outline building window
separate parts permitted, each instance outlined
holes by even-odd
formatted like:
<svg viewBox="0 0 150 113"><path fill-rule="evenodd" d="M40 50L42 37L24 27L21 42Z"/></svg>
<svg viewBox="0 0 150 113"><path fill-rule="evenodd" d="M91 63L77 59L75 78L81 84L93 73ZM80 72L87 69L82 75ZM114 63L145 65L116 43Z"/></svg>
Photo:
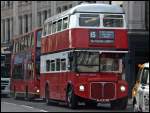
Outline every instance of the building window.
<svg viewBox="0 0 150 113"><path fill-rule="evenodd" d="M25 32L28 32L28 15L25 15Z"/></svg>
<svg viewBox="0 0 150 113"><path fill-rule="evenodd" d="M59 6L57 9L57 13L61 13L61 8Z"/></svg>
<svg viewBox="0 0 150 113"><path fill-rule="evenodd" d="M146 30L149 30L149 1L145 1L145 26Z"/></svg>
<svg viewBox="0 0 150 113"><path fill-rule="evenodd" d="M19 19L19 34L22 34L22 16L20 16Z"/></svg>
<svg viewBox="0 0 150 113"><path fill-rule="evenodd" d="M63 11L67 10L67 6L63 6Z"/></svg>
<svg viewBox="0 0 150 113"><path fill-rule="evenodd" d="M9 9L10 6L10 1L7 1L7 5Z"/></svg>
<svg viewBox="0 0 150 113"><path fill-rule="evenodd" d="M51 17L51 9L48 10L48 14L49 16L47 17Z"/></svg>
<svg viewBox="0 0 150 113"><path fill-rule="evenodd" d="M72 4L71 5L70 3L69 8L72 8Z"/></svg>
<svg viewBox="0 0 150 113"><path fill-rule="evenodd" d="M38 12L37 17L38 15L38 25L40 28L41 24L41 12Z"/></svg>
<svg viewBox="0 0 150 113"><path fill-rule="evenodd" d="M44 20L48 19L47 18L47 11L44 11Z"/></svg>
<svg viewBox="0 0 150 113"><path fill-rule="evenodd" d="M5 6L5 2L3 1L1 1L1 8L4 8Z"/></svg>
<svg viewBox="0 0 150 113"><path fill-rule="evenodd" d="M7 40L9 43L10 39L10 19L7 19L8 23L8 40Z"/></svg>

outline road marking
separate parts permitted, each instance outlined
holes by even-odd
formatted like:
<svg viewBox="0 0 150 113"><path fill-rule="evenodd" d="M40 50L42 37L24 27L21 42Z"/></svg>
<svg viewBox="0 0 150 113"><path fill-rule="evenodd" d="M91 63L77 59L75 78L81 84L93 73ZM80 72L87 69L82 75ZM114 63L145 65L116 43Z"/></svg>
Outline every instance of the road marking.
<svg viewBox="0 0 150 113"><path fill-rule="evenodd" d="M20 105L20 106L33 109L33 107L24 105Z"/></svg>
<svg viewBox="0 0 150 113"><path fill-rule="evenodd" d="M43 112L47 112L49 111L41 110L39 111Z"/></svg>
<svg viewBox="0 0 150 113"><path fill-rule="evenodd" d="M1 103L8 104L17 105L17 104L5 102L3 102Z"/></svg>
<svg viewBox="0 0 150 113"><path fill-rule="evenodd" d="M19 106L20 106L32 109L37 109L38 110L37 108L34 108L30 106L23 105L19 105ZM6 102L1 102L1 103L14 105L17 106L18 106L18 105L18 104ZM48 111L40 109L39 109L39 111L44 112L48 112Z"/></svg>

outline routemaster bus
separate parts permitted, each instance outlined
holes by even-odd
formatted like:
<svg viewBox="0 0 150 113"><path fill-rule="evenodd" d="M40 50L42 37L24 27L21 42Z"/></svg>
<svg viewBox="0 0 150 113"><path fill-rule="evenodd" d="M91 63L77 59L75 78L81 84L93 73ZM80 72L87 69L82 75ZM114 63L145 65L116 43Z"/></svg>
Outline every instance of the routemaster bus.
<svg viewBox="0 0 150 113"><path fill-rule="evenodd" d="M121 7L116 5L102 4L82 4L74 7L66 11L54 16L49 18L44 22L42 35L41 40L41 53L40 76L40 96L45 99L47 104L51 103L53 101L63 101L67 103L68 107L73 108L77 108L79 102L85 102L86 105L97 105L97 103L110 103L113 109L125 109L127 105L128 97L128 85L124 78L124 67L123 59L126 53L128 53L128 44L127 31L125 19L125 14Z"/></svg>
<svg viewBox="0 0 150 113"><path fill-rule="evenodd" d="M40 72L39 73L40 67L40 44L41 46L40 41L42 30L43 29L39 28L32 31L33 32L26 33L13 39L13 51L11 59L11 91L14 97L15 98L22 97L28 100L32 99L36 97L39 97L40 93Z"/></svg>

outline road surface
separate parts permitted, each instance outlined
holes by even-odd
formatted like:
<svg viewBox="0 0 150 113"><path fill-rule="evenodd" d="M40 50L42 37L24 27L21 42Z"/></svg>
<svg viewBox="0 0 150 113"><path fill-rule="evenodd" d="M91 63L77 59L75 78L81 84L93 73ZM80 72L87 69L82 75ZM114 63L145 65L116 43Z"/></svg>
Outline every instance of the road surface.
<svg viewBox="0 0 150 113"><path fill-rule="evenodd" d="M22 99L16 100L15 100L12 98L1 98L1 112L131 112L133 111L131 103L131 101L128 105L127 109L125 110L112 110L110 109L110 105L108 104L98 104L98 107L93 107L95 108L89 107L84 106L84 103L80 103L80 107L79 108L74 110L70 109L63 103L51 105L46 105L45 102L39 99L32 101L26 101Z"/></svg>

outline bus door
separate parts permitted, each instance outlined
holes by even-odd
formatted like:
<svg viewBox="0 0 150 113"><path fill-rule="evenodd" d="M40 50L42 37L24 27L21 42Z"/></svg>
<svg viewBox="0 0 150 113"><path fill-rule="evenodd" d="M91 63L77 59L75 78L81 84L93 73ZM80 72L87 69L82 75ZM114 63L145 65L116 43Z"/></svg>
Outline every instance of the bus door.
<svg viewBox="0 0 150 113"><path fill-rule="evenodd" d="M33 63L31 62L27 62L26 67L26 75L25 79L26 83L25 90L29 92L33 92L34 84L34 70Z"/></svg>
<svg viewBox="0 0 150 113"><path fill-rule="evenodd" d="M63 57L60 61L60 70L61 74L60 75L59 81L60 85L59 83L59 89L60 99L65 100L66 94L66 89L68 81L67 83L68 79L68 77L70 73L68 71L68 59L64 58Z"/></svg>

